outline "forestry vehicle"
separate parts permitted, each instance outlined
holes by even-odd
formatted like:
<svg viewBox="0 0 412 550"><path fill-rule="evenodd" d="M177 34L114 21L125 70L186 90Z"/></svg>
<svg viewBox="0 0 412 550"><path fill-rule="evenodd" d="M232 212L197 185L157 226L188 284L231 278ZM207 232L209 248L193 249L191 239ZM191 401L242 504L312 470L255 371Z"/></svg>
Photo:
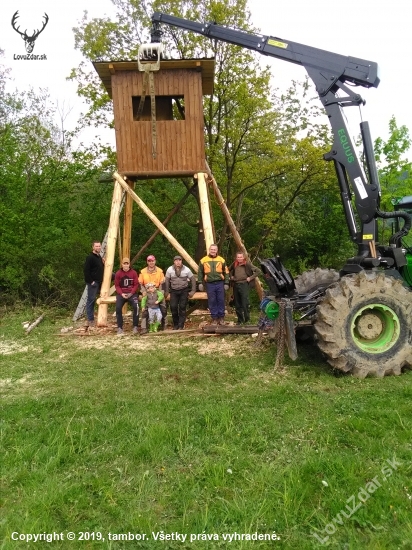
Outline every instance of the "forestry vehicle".
<svg viewBox="0 0 412 550"><path fill-rule="evenodd" d="M261 260L261 267L270 291L260 305L268 320L274 320L275 331L284 330L290 357L297 358L296 337L308 324L314 332L317 343L332 367L359 377L398 374L408 367L412 368L412 248L404 240L411 228L412 196L401 200L402 211L396 208L394 212L380 211L380 185L368 122L360 122L367 176L358 157L347 127L344 109L351 106L359 106L365 103L356 87L377 87L380 81L377 63L354 57L345 56L275 37L254 34L211 23L200 23L157 12L152 15L152 43L160 43L162 23L249 49L270 56L303 66L312 80L330 122L333 134L333 148L323 156L325 161L333 161L350 237L357 247L356 255L348 259L340 272L321 268L306 272L294 279L278 257ZM377 222L378 218L395 220L394 225L397 229L386 244L377 243Z"/></svg>

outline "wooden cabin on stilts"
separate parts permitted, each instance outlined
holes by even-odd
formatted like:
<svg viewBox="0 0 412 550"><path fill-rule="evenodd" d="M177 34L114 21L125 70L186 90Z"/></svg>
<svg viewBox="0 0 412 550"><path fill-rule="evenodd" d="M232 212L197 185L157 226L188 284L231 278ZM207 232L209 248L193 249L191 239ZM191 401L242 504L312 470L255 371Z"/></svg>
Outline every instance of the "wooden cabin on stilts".
<svg viewBox="0 0 412 550"><path fill-rule="evenodd" d="M164 226L188 197L190 190L162 223L135 192L135 181L179 177L193 177L197 182L206 250L215 240L214 230L210 207L209 185L213 187L213 192L227 220L238 248L246 251L217 185L206 162L204 136L203 95L213 93L214 59L192 59L160 60L159 54L156 61L95 62L94 66L113 102L118 169L113 175L114 187L106 249L104 274L97 318L98 327L107 326L108 303L115 303L114 288L111 283L117 244L120 256L131 256L132 215L134 201L158 228L145 246L149 246L157 234L162 233L196 274L197 265L190 255ZM123 235L120 237L120 217L125 193ZM192 299L208 299L205 292L197 292ZM136 256L143 252L143 247Z"/></svg>

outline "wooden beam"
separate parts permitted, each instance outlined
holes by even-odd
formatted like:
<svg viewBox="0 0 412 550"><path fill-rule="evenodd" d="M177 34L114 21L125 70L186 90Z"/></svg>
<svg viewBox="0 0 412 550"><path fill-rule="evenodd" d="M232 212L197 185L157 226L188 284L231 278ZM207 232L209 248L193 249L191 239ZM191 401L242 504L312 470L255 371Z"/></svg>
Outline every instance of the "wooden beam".
<svg viewBox="0 0 412 550"><path fill-rule="evenodd" d="M193 189L196 187L197 183L195 183L186 193L176 206L172 209L166 218L162 222L165 227L168 224L174 214L176 214L185 203L187 199L190 195ZM160 229L156 229L156 230L144 245L140 249L131 261L132 265L141 255L152 243L156 237L160 233L161 233Z"/></svg>
<svg viewBox="0 0 412 550"><path fill-rule="evenodd" d="M199 194L199 199L202 219L202 223L204 234L206 249L207 253L209 251L209 247L215 242L213 231L213 227L209 202L209 195L204 173L201 172L197 174Z"/></svg>
<svg viewBox="0 0 412 550"><path fill-rule="evenodd" d="M259 328L256 326L250 326L244 325L246 326L226 325L210 325L202 327L205 333L226 334L253 334L259 332Z"/></svg>
<svg viewBox="0 0 412 550"><path fill-rule="evenodd" d="M123 239L122 253L122 257L128 257L130 260L131 248L131 240L132 224L133 202L133 198L127 193L124 214ZM133 190L135 184L133 181L128 181L127 183ZM121 263L122 258L120 258Z"/></svg>
<svg viewBox="0 0 412 550"><path fill-rule="evenodd" d="M126 192L131 195L133 199L168 240L177 251L186 261L195 272L196 274L198 270L198 266L187 252L173 236L142 200L127 184L121 176L116 172L114 172L113 177Z"/></svg>
<svg viewBox="0 0 412 550"><path fill-rule="evenodd" d="M116 179L114 187L111 210L108 233L105 260L104 273L100 296L104 299L108 297L111 284L112 274L114 265L114 261L119 224L119 220L122 197L122 187ZM107 325L107 304L101 303L98 309L97 326L102 327ZM127 184L124 185L128 188Z"/></svg>
<svg viewBox="0 0 412 550"><path fill-rule="evenodd" d="M205 161L208 173L208 175L213 187L215 196L221 209L224 216L229 226L238 250L243 252L246 259L249 259L249 256L231 215L222 195L215 179L212 174L207 161ZM263 289L260 281L257 276L255 280L256 286L256 290L260 300L264 299L263 298Z"/></svg>
<svg viewBox="0 0 412 550"><path fill-rule="evenodd" d="M118 251L119 263L120 263L123 257L122 248L122 244L120 228L120 224L119 222L117 241L118 247Z"/></svg>
<svg viewBox="0 0 412 550"><path fill-rule="evenodd" d="M112 304L116 303L116 296L109 296L105 298L98 298L97 301L98 304ZM195 294L189 299L192 300L207 300L207 293L205 292L195 292ZM169 301L169 297L168 296L167 301Z"/></svg>

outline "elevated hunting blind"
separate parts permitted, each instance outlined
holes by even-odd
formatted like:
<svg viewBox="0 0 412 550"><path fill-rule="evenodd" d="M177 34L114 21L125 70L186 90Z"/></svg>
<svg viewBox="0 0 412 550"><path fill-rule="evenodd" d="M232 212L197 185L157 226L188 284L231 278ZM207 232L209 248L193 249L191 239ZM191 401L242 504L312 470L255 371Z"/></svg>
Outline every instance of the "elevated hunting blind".
<svg viewBox="0 0 412 550"><path fill-rule="evenodd" d="M213 94L214 59L160 60L158 70L146 70L145 63L140 64L140 70L137 61L117 62L95 62L94 66L113 102L118 168L119 173L131 179L151 179L165 177L191 176L197 173L206 171L205 161L203 95Z"/></svg>
<svg viewBox="0 0 412 550"><path fill-rule="evenodd" d="M131 256L132 210L135 201L158 229L142 247L131 261L132 264L140 257L159 232L168 240L194 272L197 273L197 264L190 255L170 233L165 226L192 193L197 196L201 221L199 231L203 234L206 250L215 240L208 185L212 185L216 197L239 249L245 249L217 185L208 167L205 154L203 96L213 93L215 59L191 59L161 60L159 51L154 61L128 61L95 62L94 66L113 104L118 169L113 175L114 187L109 226L105 239L106 247L104 274L99 301L98 327L107 326L107 305L115 302L112 274L115 269L116 243L119 258ZM135 192L136 180L146 180L177 177L193 177L193 185L162 223ZM124 205L123 239L119 238L121 229L120 217ZM206 292L196 292L194 299L207 299ZM84 303L87 295L86 290L83 296Z"/></svg>

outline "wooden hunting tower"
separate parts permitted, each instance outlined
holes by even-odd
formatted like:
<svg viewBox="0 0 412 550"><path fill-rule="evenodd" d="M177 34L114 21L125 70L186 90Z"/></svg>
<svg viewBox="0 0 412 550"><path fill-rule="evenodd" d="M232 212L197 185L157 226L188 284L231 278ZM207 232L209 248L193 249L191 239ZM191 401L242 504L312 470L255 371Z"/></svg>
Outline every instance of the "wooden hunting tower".
<svg viewBox="0 0 412 550"><path fill-rule="evenodd" d="M204 140L204 120L202 96L213 93L214 59L194 59L190 60L161 60L159 70L151 71L144 70L145 64L139 68L137 62L95 62L94 66L113 102L118 168L119 173L131 179L152 179L166 177L192 176L197 173L206 171Z"/></svg>
<svg viewBox="0 0 412 550"><path fill-rule="evenodd" d="M197 187L203 235L207 251L215 239L208 185L212 185L220 207L231 229L238 248L243 250L243 245L223 198L206 162L204 132L203 95L213 94L215 59L161 60L159 55L155 62L131 61L94 62L94 66L113 102L118 170L113 174L114 188L107 240L104 274L99 301L98 326L107 326L107 306L116 301L112 284L112 274L115 267L116 242L119 249L119 258L131 256L132 210L135 201L196 274L198 267L193 259L135 192L136 180L147 180L160 178L193 177L193 185L165 220L165 225ZM125 192L123 234L122 243L117 243L120 232L120 216ZM132 264L150 244L156 236L156 231L131 261ZM207 300L206 292L197 292L192 298Z"/></svg>

